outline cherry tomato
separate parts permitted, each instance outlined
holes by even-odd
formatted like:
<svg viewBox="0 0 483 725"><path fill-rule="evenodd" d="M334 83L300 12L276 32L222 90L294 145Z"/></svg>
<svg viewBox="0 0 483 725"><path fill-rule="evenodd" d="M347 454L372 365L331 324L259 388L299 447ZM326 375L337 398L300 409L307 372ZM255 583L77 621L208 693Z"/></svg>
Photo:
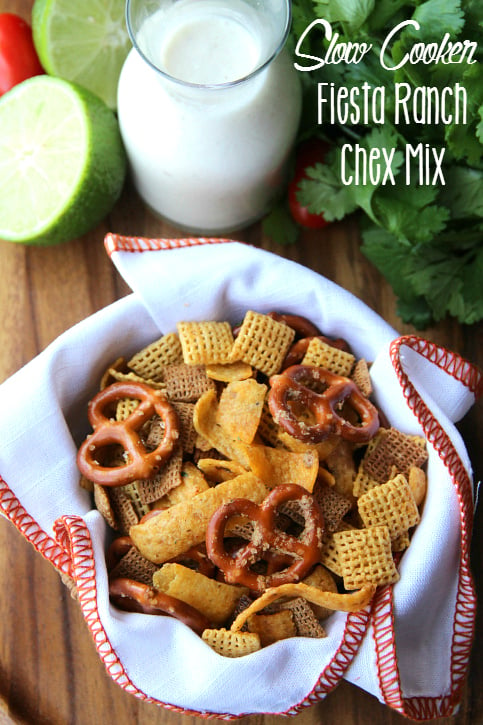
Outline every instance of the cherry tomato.
<svg viewBox="0 0 483 725"><path fill-rule="evenodd" d="M0 13L0 96L22 81L30 77L44 73L33 44L31 27L20 17L11 13Z"/></svg>
<svg viewBox="0 0 483 725"><path fill-rule="evenodd" d="M301 180L308 177L306 172L307 168L314 166L317 163L323 163L329 148L328 144L317 138L302 142L296 151L296 158L294 175L289 185L288 194L288 201L291 214L295 222L306 228L313 229L319 229L325 227L328 223L325 219L322 214L315 214L309 211L306 206L302 206L297 197L298 187Z"/></svg>

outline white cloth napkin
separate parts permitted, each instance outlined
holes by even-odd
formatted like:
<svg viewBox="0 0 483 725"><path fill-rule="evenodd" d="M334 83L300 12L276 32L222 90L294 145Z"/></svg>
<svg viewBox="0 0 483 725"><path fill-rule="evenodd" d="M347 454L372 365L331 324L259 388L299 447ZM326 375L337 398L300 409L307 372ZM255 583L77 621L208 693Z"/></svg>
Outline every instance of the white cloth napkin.
<svg viewBox="0 0 483 725"><path fill-rule="evenodd" d="M348 616L337 611L328 621L326 639L298 638L282 641L249 656L233 660L220 657L184 626L170 618L120 612L109 604L104 555L109 532L86 492L79 488L75 459L76 447L88 431L85 405L97 387L102 372L118 355L128 356L156 338L175 329L177 320L203 319L241 320L246 310L291 312L309 317L325 334L348 339L356 355L371 361L376 398L393 425L408 433L422 433L421 424L407 402L408 392L401 387L401 371L409 376L445 436L464 472L467 495L471 500L471 468L464 446L453 424L473 405L475 387L436 366L408 344L399 348L400 371L393 367L396 332L362 302L328 280L296 263L238 242L207 240L136 240L109 236L105 246L133 293L68 330L36 358L0 386L0 404L11 415L0 421L0 504L3 511L44 556L76 580L81 605L100 655L112 677L131 693L186 712L240 715L251 713L291 713L328 693L342 675L402 712L408 699L416 715L431 702L438 713L460 687L453 663L455 651L464 672L472 634L465 631L465 647L452 639L456 611L464 601L466 630L471 629L475 606L467 565L467 540L462 543L460 506L448 464L442 463L439 442L430 446L428 495L422 519L411 545L401 561L401 582L379 595L376 611ZM393 617L396 647L386 633Z"/></svg>

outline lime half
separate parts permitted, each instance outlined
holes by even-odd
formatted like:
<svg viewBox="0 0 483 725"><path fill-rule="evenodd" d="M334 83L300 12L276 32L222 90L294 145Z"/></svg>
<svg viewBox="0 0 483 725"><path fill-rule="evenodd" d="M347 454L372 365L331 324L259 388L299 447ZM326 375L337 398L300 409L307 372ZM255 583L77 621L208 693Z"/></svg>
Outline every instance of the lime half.
<svg viewBox="0 0 483 725"><path fill-rule="evenodd" d="M55 244L79 237L98 224L111 209L121 192L126 172L126 159L115 114L95 95L67 81L47 76L39 76L25 81L0 98L0 239L33 244Z"/></svg>
<svg viewBox="0 0 483 725"><path fill-rule="evenodd" d="M41 62L47 73L76 83L90 90L101 98L112 109L116 108L117 85L122 66L131 46L125 23L125 0L35 0L32 12L32 25L34 42Z"/></svg>

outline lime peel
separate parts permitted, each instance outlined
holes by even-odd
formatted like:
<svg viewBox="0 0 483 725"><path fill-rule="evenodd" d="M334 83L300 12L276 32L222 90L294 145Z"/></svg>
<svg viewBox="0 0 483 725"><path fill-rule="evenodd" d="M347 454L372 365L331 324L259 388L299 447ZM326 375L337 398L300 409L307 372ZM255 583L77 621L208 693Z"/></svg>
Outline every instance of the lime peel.
<svg viewBox="0 0 483 725"><path fill-rule="evenodd" d="M80 0L35 0L32 11L32 22L33 38L37 53L43 66L48 74L78 83L97 95L114 111L117 106L117 85L123 63L131 47L125 21L125 0Z"/></svg>
<svg viewBox="0 0 483 725"><path fill-rule="evenodd" d="M114 206L122 190L126 173L126 158L115 114L95 95L71 82L47 76L37 76L18 85L0 99L0 126L2 130L2 141L0 145L0 239L31 244L51 245L80 237L98 224Z"/></svg>

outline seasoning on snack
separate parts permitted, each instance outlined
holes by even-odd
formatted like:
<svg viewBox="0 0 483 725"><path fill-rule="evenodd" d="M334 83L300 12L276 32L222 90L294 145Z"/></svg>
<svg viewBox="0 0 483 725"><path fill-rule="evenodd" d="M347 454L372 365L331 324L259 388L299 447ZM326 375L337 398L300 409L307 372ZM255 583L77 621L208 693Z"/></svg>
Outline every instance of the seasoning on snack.
<svg viewBox="0 0 483 725"><path fill-rule="evenodd" d="M164 395L143 384L137 383L116 383L99 392L89 404L89 420L94 430L93 434L86 439L79 450L77 462L79 469L89 480L102 485L122 485L138 479L146 479L164 463L169 459L179 435L178 421L175 410ZM154 450L147 450L138 431L155 413L161 419L164 426L164 434ZM122 401L127 397L139 400L139 405L123 420L119 421L106 416L106 409ZM110 466L102 464L102 451L116 445L122 446L129 461L124 460L119 466Z"/></svg>
<svg viewBox="0 0 483 725"><path fill-rule="evenodd" d="M93 431L79 448L78 463L84 486L93 490L95 504L116 535L107 555L111 602L123 610L175 616L194 630L215 652L228 657L244 656L287 637L326 637L323 622L335 609L350 613L368 606L377 587L395 583L399 578L397 563L419 521L427 484L424 468L427 457L424 439L386 426L384 415L373 405L369 363L356 357L345 340L329 338L304 317L276 312L262 313L250 310L236 327L225 321L179 322L175 333L164 335L127 360L121 357L109 366L87 412Z"/></svg>
<svg viewBox="0 0 483 725"><path fill-rule="evenodd" d="M272 376L269 381L271 389L268 400L269 407L275 421L293 437L309 443L319 443L333 433L340 435L343 439L359 443L368 442L379 429L379 421L377 411L370 401L362 394L353 381L324 369L313 365L294 365L277 375ZM346 417L338 412L344 404L350 407L351 411L359 416L360 423L354 424ZM310 423L302 417L302 413L311 414L315 423ZM321 385L325 388L322 392L317 392Z"/></svg>
<svg viewBox="0 0 483 725"><path fill-rule="evenodd" d="M320 559L324 526L321 511L314 497L310 496L307 490L295 484L288 484L275 487L259 506L249 499L237 499L224 504L215 512L210 521L206 533L206 543L208 556L222 571L227 581L247 586L251 591L263 591L268 587L300 580ZM229 520L236 516L245 516L251 521L255 523L250 540L234 552L227 552L225 548L225 531ZM281 504L296 501L304 522L303 530L297 537L277 529L276 516ZM250 566L261 559L269 549L287 555L293 562L281 571L263 574L251 571Z"/></svg>

